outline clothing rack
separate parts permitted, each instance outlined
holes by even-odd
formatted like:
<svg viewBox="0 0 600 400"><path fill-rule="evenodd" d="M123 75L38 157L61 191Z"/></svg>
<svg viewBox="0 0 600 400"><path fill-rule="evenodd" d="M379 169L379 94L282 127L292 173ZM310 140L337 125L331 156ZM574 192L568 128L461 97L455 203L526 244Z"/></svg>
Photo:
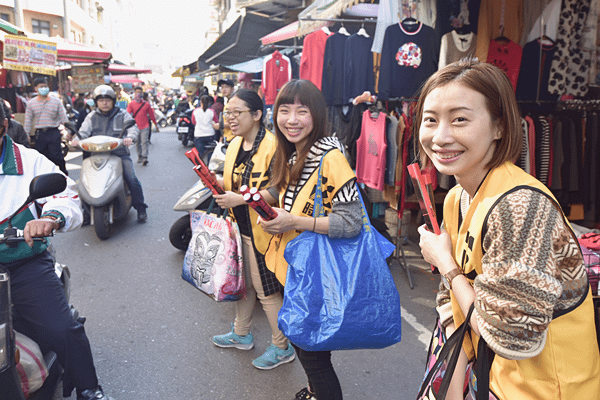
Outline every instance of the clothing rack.
<svg viewBox="0 0 600 400"><path fill-rule="evenodd" d="M300 21L322 21L346 23L376 23L377 19L373 18L357 19L339 19L331 18L333 19L323 18L313 18L309 16L310 17L307 17L299 18Z"/></svg>
<svg viewBox="0 0 600 400"><path fill-rule="evenodd" d="M400 266L405 272L407 276L410 288L414 289L411 272L409 268L411 265L407 263L407 258L403 248L404 242L411 243L407 236L402 237L402 218L398 218L398 226L397 230L396 237L395 249L392 255L392 260L388 263L389 267L396 260Z"/></svg>

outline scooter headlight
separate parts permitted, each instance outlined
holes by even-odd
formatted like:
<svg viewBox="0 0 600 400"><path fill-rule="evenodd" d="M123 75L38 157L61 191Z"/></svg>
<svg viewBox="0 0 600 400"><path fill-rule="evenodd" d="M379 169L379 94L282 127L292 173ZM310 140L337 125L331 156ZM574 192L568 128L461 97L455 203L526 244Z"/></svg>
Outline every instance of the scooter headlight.
<svg viewBox="0 0 600 400"><path fill-rule="evenodd" d="M119 147L119 142L115 140L116 141L111 141L100 143L81 142L80 147L84 150L90 152L109 152Z"/></svg>
<svg viewBox="0 0 600 400"><path fill-rule="evenodd" d="M190 205L195 204L197 201L204 193L205 192L201 191L190 196L185 203L185 204Z"/></svg>

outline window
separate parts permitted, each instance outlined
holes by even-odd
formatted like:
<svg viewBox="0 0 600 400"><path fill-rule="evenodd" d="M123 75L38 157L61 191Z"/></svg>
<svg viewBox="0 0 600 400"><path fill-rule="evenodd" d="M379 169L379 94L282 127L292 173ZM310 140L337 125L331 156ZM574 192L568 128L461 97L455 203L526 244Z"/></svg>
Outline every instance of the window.
<svg viewBox="0 0 600 400"><path fill-rule="evenodd" d="M5 21L10 22L10 19L9 14L4 13L0 13L0 19L1 19Z"/></svg>
<svg viewBox="0 0 600 400"><path fill-rule="evenodd" d="M34 19L32 19L32 29L33 33L39 33L44 34L48 36L50 36L50 23L49 21L45 21Z"/></svg>

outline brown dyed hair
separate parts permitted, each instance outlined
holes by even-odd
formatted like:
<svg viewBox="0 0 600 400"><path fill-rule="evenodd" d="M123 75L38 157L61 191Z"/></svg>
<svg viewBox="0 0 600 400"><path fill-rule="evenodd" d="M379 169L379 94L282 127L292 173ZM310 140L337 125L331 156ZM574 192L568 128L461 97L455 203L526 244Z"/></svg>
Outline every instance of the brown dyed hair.
<svg viewBox="0 0 600 400"><path fill-rule="evenodd" d="M276 187L280 190L287 186L289 182L297 183L300 177L304 166L305 161L310 149L315 142L327 135L326 131L327 121L327 108L325 100L320 90L311 82L307 80L295 80L290 81L283 86L279 92L276 98L273 109L273 115L274 129L277 140L277 150L273 159L273 163L271 185ZM313 122L313 129L308 136L305 147L298 150L295 164L290 168L288 161L291 156L296 149L295 145L287 140L280 130L277 123L277 119L279 107L284 104L294 104L296 101L309 109Z"/></svg>
<svg viewBox="0 0 600 400"><path fill-rule="evenodd" d="M504 72L492 64L482 63L474 59L468 58L448 65L435 73L428 79L422 88L415 109L415 114L413 130L416 137L415 145L422 167L427 166L430 162L420 143L419 136L420 127L423 116L423 108L426 97L431 91L452 82L460 83L482 94L485 98L486 107L490 114L493 121L497 123L501 130L501 137L498 141L492 158L486 167L491 169L499 166L507 161L515 161L519 156L521 151L523 134L520 115L512 84Z"/></svg>

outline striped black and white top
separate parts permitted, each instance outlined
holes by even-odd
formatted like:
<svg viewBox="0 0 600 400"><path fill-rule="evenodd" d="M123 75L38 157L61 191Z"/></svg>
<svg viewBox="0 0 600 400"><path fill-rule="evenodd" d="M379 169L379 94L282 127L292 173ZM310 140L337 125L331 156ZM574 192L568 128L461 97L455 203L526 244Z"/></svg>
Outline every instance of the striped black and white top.
<svg viewBox="0 0 600 400"><path fill-rule="evenodd" d="M311 148L308 155L301 175L298 184L290 183L285 193L283 207L286 211L290 212L295 198L297 194L306 183L310 177L319 167L323 154L332 149L338 148L345 155L343 146L336 137L324 137L315 143ZM355 183L355 179L344 185L333 198L332 203L357 201L359 198ZM297 153L294 153L289 161L290 165L295 165Z"/></svg>

